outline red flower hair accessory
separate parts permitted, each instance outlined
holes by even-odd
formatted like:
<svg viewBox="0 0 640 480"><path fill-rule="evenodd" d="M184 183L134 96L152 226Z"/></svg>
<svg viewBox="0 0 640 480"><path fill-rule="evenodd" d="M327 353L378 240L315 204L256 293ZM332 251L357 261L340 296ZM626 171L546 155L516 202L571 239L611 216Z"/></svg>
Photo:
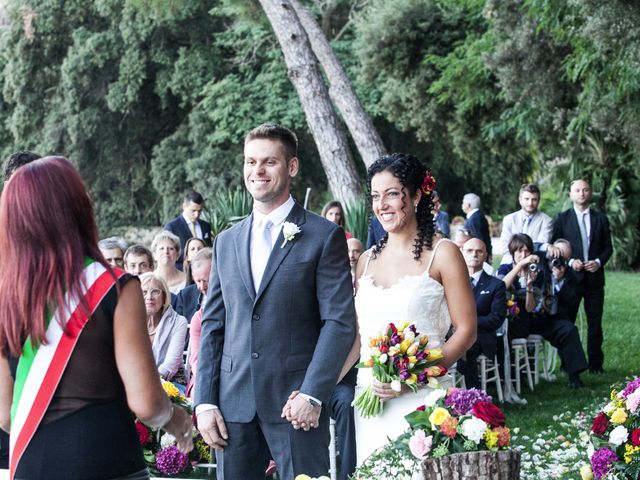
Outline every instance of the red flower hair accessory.
<svg viewBox="0 0 640 480"><path fill-rule="evenodd" d="M437 182L436 181L435 177L432 176L430 171L428 169L423 180L421 187L422 192L426 195L430 195L433 190L435 190Z"/></svg>

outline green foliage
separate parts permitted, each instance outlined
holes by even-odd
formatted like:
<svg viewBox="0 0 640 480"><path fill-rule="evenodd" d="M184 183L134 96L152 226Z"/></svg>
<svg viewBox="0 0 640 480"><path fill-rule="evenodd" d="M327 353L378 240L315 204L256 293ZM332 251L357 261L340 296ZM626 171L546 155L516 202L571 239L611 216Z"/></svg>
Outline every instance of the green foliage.
<svg viewBox="0 0 640 480"><path fill-rule="evenodd" d="M210 207L207 211L207 220L211 223L212 233L215 236L222 231L245 218L251 213L253 201L249 193L245 189L240 188L233 190L222 190L217 193L209 203Z"/></svg>
<svg viewBox="0 0 640 480"><path fill-rule="evenodd" d="M347 231L353 234L354 237L360 240L366 244L370 212L366 199L360 199L356 202L347 204L344 206L345 210L345 222Z"/></svg>

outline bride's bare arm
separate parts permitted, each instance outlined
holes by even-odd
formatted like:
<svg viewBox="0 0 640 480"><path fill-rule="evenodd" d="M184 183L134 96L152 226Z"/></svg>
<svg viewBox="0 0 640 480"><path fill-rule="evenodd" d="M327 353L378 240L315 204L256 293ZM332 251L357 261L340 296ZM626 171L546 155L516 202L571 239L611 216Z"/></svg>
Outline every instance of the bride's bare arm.
<svg viewBox="0 0 640 480"><path fill-rule="evenodd" d="M461 253L455 244L448 242L443 242L438 251L431 268L430 275L443 285L451 319L455 331L443 347L443 365L448 368L453 364L472 346L476 339L477 329L477 319L475 302L469 280L468 270Z"/></svg>

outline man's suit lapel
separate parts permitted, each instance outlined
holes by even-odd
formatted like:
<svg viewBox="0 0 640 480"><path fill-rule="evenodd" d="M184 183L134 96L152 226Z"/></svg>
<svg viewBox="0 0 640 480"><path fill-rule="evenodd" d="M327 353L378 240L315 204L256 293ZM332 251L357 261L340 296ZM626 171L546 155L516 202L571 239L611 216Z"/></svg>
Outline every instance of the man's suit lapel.
<svg viewBox="0 0 640 480"><path fill-rule="evenodd" d="M179 222L180 228L182 231L183 238L188 239L192 237L192 234L190 229L186 221L182 215L179 216Z"/></svg>
<svg viewBox="0 0 640 480"><path fill-rule="evenodd" d="M273 247L258 289L255 299L256 302L260 297L270 282L278 268L293 246L300 238L304 233L302 226L306 221L305 210L296 202L285 222L290 222L296 224L301 230L292 241L287 241L283 247L284 238L282 228Z"/></svg>
<svg viewBox="0 0 640 480"><path fill-rule="evenodd" d="M245 286L252 300L255 299L255 291L253 283L253 279L251 270L250 255L250 250L251 228L253 220L253 215L249 215L242 223L238 231L235 246L235 251L239 266L240 275Z"/></svg>
<svg viewBox="0 0 640 480"><path fill-rule="evenodd" d="M569 220L572 225L572 227L576 233L576 238L579 245L579 251L572 254L578 258L582 259L582 251L583 247L582 242L582 237L580 232L580 228L577 215L574 209L572 207L569 211ZM592 226L593 228L593 223Z"/></svg>

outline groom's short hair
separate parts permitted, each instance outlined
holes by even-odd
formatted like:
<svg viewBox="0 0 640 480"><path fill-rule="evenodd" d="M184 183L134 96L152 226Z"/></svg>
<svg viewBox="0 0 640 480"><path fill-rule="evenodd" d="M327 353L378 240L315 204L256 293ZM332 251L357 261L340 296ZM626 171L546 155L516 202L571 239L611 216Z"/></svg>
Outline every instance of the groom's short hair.
<svg viewBox="0 0 640 480"><path fill-rule="evenodd" d="M283 146L285 155L287 161L297 156L298 140L294 132L293 132L287 128L276 124L266 123L260 125L249 131L245 137L244 143L245 145L250 141L256 139L264 139L280 141Z"/></svg>

